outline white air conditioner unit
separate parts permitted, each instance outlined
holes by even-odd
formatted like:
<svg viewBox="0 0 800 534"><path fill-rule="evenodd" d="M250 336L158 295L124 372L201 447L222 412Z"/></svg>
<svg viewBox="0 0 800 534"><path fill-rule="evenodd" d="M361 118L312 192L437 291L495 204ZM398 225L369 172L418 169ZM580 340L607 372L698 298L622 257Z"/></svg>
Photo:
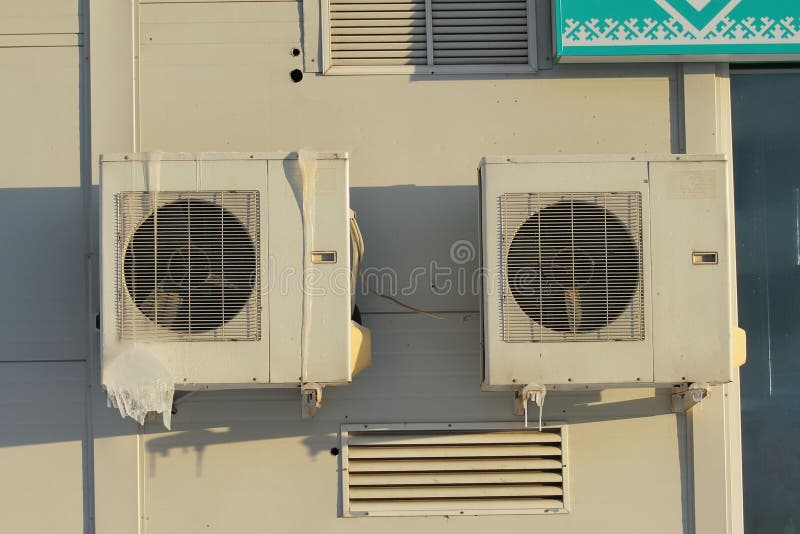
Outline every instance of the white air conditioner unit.
<svg viewBox="0 0 800 534"><path fill-rule="evenodd" d="M539 385L560 388L638 384L726 383L733 379L735 366L734 338L738 338L736 300L732 178L724 156L588 157L515 157L485 158L481 168L483 264L486 273L483 295L484 388L489 389Z"/></svg>
<svg viewBox="0 0 800 534"><path fill-rule="evenodd" d="M125 391L145 387L149 381L166 383L178 389L205 389L264 386L331 385L348 383L359 366L351 350L351 333L361 334L351 324L351 216L349 206L347 154L310 153L301 170L297 154L222 153L180 154L124 154L103 156L101 164L102 296L102 346L103 384L112 388L126 381Z"/></svg>

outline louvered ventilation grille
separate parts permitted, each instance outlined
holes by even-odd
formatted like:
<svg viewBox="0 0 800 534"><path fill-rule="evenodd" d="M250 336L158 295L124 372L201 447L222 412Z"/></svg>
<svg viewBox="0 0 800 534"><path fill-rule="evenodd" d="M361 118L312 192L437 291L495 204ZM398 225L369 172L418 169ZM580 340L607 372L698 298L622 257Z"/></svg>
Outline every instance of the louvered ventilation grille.
<svg viewBox="0 0 800 534"><path fill-rule="evenodd" d="M117 195L117 319L120 338L127 340L194 341L260 340L260 302L259 195L257 191L220 191L216 192L122 192Z"/></svg>
<svg viewBox="0 0 800 534"><path fill-rule="evenodd" d="M404 2L389 0L358 2L354 0L330 0L330 15L331 58L333 66L439 65L471 65L526 64L528 59L527 1L470 0L450 1L430 0L430 15L425 1ZM428 50L428 35L430 31L433 50Z"/></svg>
<svg viewBox="0 0 800 534"><path fill-rule="evenodd" d="M506 194L501 197L502 296L503 338L509 342L562 342L631 341L644 339L644 316L642 234L642 200L639 192L589 193Z"/></svg>
<svg viewBox="0 0 800 534"><path fill-rule="evenodd" d="M485 428L480 430L355 430L343 431L343 451L345 515L435 515L497 513L557 513L565 511L565 477L564 442L561 428L546 429L542 432L531 430L500 430Z"/></svg>
<svg viewBox="0 0 800 534"><path fill-rule="evenodd" d="M332 0L330 6L331 57L333 65L427 65L426 4L422 1L399 3L387 1L363 2Z"/></svg>
<svg viewBox="0 0 800 534"><path fill-rule="evenodd" d="M432 0L433 24L434 64L443 65L466 64L470 65L491 64L528 64L527 5L525 1L514 2L502 1L481 1L451 2Z"/></svg>

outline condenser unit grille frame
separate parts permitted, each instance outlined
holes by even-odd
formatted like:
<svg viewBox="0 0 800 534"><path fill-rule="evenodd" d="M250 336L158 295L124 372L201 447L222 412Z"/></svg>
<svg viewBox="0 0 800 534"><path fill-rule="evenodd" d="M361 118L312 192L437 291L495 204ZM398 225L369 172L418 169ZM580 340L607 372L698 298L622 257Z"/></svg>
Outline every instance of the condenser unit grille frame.
<svg viewBox="0 0 800 534"><path fill-rule="evenodd" d="M119 339L125 341L192 342L255 341L261 340L261 276L260 195L258 190L206 191L122 191L115 194L116 242L116 320ZM159 238L166 253L159 257Z"/></svg>
<svg viewBox="0 0 800 534"><path fill-rule="evenodd" d="M526 428L520 423L478 423L345 424L341 426L341 455L342 513L344 517L565 514L570 512L568 427L560 422L545 423L542 429Z"/></svg>
<svg viewBox="0 0 800 534"><path fill-rule="evenodd" d="M645 337L644 261L642 193L633 192L528 193L506 193L499 198L500 224L502 340L509 343L643 341Z"/></svg>

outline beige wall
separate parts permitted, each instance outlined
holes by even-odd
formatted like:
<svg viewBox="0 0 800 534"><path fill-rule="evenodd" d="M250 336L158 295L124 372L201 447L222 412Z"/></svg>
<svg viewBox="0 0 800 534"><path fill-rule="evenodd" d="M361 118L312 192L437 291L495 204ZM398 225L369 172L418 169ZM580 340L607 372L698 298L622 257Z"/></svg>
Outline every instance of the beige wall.
<svg viewBox="0 0 800 534"><path fill-rule="evenodd" d="M338 459L330 454L341 423L378 422L515 421L510 393L480 393L478 298L472 291L438 291L425 282L404 301L447 314L447 322L413 315L375 298L359 298L375 343L374 364L349 387L327 391L325 405L316 420L302 421L296 391L201 392L180 405L170 433L154 422L142 430L104 407L103 393L92 391L87 409L86 359L96 385L97 336L93 329L96 301L96 238L86 240L84 198L93 199L98 177L94 163L100 153L131 150L242 151L318 148L350 151L352 196L367 243L367 267L395 267L402 286L416 266L462 267L450 259L450 245L462 239L477 245L477 164L482 156L504 154L668 152L678 146L677 70L674 65L564 67L527 77L323 76L310 73L297 85L288 76L305 58L289 55L302 41L301 9L296 2L146 2L133 6L126 0L93 0L90 11L51 0L53 14L75 41L42 48L0 48L0 63L15 70L19 91L0 87L0 104L18 126L0 125L0 152L13 164L2 173L0 203L8 204L0 239L14 259L3 263L6 296L15 304L0 309L0 330L18 337L1 336L0 363L7 388L0 417L0 440L0 467L39 491L36 501L12 489L0 496L6 522L20 531L131 533L232 532L476 532L491 529L539 529L550 532L689 532L692 503L687 421L670 413L669 392L646 389L551 395L545 406L545 418L570 423L571 515L545 517L339 519ZM91 81L84 77L78 13L91 13ZM43 6L12 1L25 24L43 15ZM79 142L88 131L89 111L78 105L91 87L91 144ZM727 532L727 518L716 514L707 532ZM26 205L37 217L34 223L9 232L23 218ZM12 406L24 399L36 407L25 411ZM33 318L45 318L47 328L32 328ZM30 246L40 241L50 244L43 253ZM87 254L94 269L86 276Z"/></svg>

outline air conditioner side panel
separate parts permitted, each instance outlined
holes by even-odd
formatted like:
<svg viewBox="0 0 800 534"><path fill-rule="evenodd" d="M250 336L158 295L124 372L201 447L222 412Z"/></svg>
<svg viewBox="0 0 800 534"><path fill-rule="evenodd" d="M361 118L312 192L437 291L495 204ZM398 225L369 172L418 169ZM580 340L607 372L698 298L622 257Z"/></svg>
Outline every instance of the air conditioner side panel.
<svg viewBox="0 0 800 534"><path fill-rule="evenodd" d="M325 384L344 384L351 380L350 359L351 273L350 268L349 195L346 159L321 159L317 161L317 171L314 177L313 228L312 244L308 251L304 251L302 179L297 159L269 161L269 247L270 367L272 383L318 382ZM309 337L308 360L303 366L302 353L303 298L311 299L311 315L309 319ZM304 255L313 252L336 252L336 263L313 263L304 275Z"/></svg>
<svg viewBox="0 0 800 534"><path fill-rule="evenodd" d="M735 257L732 226L733 222L732 180L725 161L697 162L675 162L651 162L652 271L653 283L655 370L655 382L700 382L723 383L733 379L732 337L735 326ZM718 263L693 265L693 253L710 252L718 254Z"/></svg>
<svg viewBox="0 0 800 534"><path fill-rule="evenodd" d="M486 163L482 169L482 219L484 282L483 296L484 344L484 386L489 389L524 385L528 383L557 384L604 384L650 382L653 378L652 328L650 298L650 275L647 260L649 255L647 162L638 161L616 162L588 162ZM499 200L504 193L565 192L563 193L638 191L642 194L644 277L645 340L624 342L558 343L545 342L525 343L511 343L503 341L502 284L501 219Z"/></svg>
<svg viewBox="0 0 800 534"><path fill-rule="evenodd" d="M343 159L318 161L314 218L321 223L315 225L311 251L337 254L335 263L312 263L312 271L310 279L312 304L311 333L307 380L327 384L343 384L351 381L350 351L351 284L348 161Z"/></svg>

